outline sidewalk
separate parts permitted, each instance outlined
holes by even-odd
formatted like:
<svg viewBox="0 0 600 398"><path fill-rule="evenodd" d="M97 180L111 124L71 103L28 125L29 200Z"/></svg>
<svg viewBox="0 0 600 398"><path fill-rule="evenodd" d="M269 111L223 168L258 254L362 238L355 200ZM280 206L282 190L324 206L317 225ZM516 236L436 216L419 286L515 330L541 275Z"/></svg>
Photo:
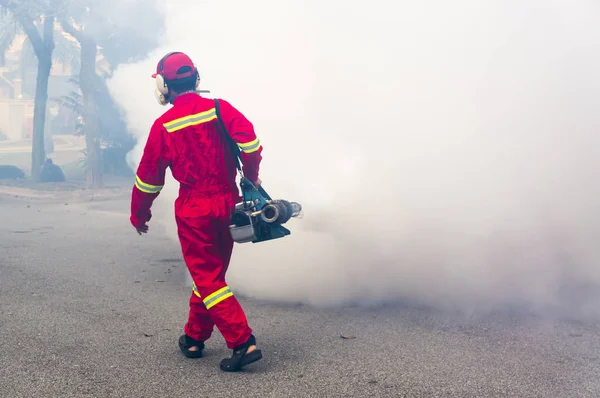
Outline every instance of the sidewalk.
<svg viewBox="0 0 600 398"><path fill-rule="evenodd" d="M53 136L54 146L54 152L79 151L86 148L85 138L76 136L66 135ZM31 153L32 141L29 139L25 140L15 141L0 141L0 153Z"/></svg>

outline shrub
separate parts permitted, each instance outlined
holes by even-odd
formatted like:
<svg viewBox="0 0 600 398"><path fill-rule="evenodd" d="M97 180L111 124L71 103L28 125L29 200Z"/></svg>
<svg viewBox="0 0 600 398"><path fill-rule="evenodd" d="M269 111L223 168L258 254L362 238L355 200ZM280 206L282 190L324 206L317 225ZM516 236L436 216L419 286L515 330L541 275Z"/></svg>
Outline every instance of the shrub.
<svg viewBox="0 0 600 398"><path fill-rule="evenodd" d="M0 165L0 179L23 179L25 178L25 174L22 170L15 166L9 165Z"/></svg>

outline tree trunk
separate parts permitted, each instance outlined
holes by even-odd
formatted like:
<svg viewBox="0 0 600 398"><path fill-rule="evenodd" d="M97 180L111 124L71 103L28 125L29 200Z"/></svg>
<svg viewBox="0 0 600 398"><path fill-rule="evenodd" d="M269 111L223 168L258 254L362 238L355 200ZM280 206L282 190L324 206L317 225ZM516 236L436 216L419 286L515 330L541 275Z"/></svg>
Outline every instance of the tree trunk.
<svg viewBox="0 0 600 398"><path fill-rule="evenodd" d="M39 176L46 157L45 148L44 136L46 109L48 94L48 85L51 69L51 59L44 57L38 60L38 66L35 95L33 128L32 143L32 168L31 173L34 181L38 181Z"/></svg>
<svg viewBox="0 0 600 398"><path fill-rule="evenodd" d="M96 101L95 85L97 46L95 41L83 33L80 41L81 51L80 86L82 92L84 107L84 121L85 119L84 131L87 149L87 183L90 188L100 188L103 186L102 175L102 161L98 130L98 119Z"/></svg>
<svg viewBox="0 0 600 398"><path fill-rule="evenodd" d="M36 55L38 60L38 65L35 94L34 111L34 118L32 140L32 167L31 174L34 181L38 181L42 166L45 161L46 156L45 151L44 132L46 116L46 108L48 96L48 85L52 64L52 53L54 49L53 33L54 17L47 17L44 21L44 27L43 42L41 42L39 36L35 40L30 40L36 51Z"/></svg>

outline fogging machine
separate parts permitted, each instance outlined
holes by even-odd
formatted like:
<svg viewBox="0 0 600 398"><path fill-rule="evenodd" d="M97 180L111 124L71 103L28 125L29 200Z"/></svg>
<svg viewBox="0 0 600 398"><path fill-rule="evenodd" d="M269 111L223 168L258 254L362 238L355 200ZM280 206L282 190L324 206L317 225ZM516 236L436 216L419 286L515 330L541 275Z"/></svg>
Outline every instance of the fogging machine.
<svg viewBox="0 0 600 398"><path fill-rule="evenodd" d="M239 243L245 243L249 242L256 243L284 237L292 233L282 225L294 217L301 215L302 208L299 203L281 199L273 200L262 186L256 187L251 181L244 177L240 164L241 157L239 148L228 133L220 114L219 100L215 99L216 115L221 129L231 149L238 170L241 176L240 184L242 201L236 204L232 216L229 228L233 241Z"/></svg>

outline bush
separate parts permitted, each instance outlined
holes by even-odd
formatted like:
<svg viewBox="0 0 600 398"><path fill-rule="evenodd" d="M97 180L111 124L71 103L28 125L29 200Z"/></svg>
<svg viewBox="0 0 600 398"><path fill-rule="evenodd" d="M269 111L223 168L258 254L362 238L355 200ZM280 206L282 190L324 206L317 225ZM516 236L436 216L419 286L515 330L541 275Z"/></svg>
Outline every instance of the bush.
<svg viewBox="0 0 600 398"><path fill-rule="evenodd" d="M25 178L25 174L22 170L15 166L9 165L0 165L0 179L23 179Z"/></svg>

